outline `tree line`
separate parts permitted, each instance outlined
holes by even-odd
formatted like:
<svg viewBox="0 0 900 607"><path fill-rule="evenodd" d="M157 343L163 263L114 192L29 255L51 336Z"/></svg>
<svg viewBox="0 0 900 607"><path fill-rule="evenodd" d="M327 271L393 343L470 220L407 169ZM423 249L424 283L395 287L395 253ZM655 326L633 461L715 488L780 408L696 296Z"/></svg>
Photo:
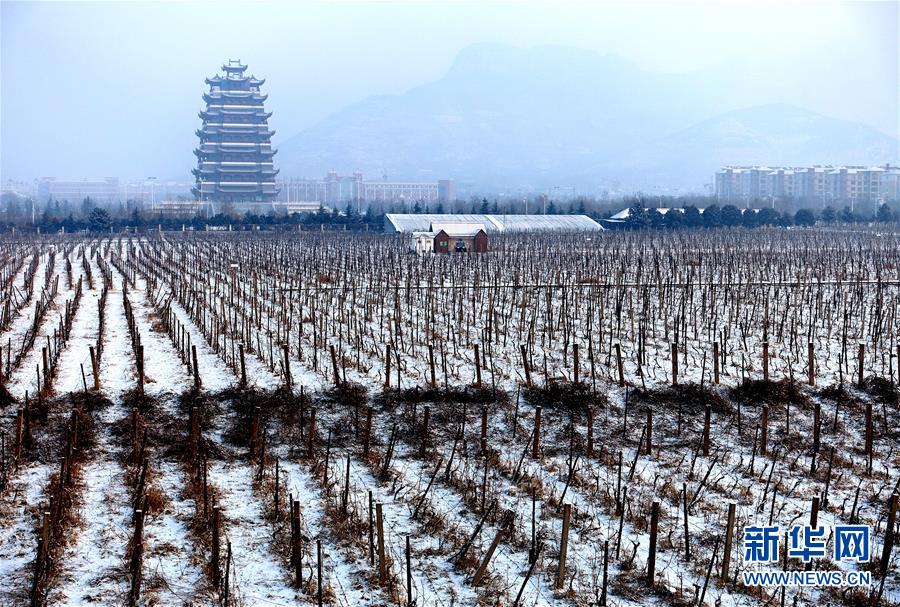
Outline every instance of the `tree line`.
<svg viewBox="0 0 900 607"><path fill-rule="evenodd" d="M0 231L23 230L39 230L45 233L86 231L95 232L150 229L179 230L229 229L238 230L316 229L381 231L386 213L436 213L523 214L526 210L531 214L583 214L597 220L609 219L624 208L628 209L628 217L619 224L628 229L666 229L780 226L810 226L820 223L887 223L900 221L900 214L887 204L876 205L869 203L836 209L831 206L820 209L787 207L780 210L768 206L742 209L732 204L719 205L714 198L699 196L649 198L639 195L617 200L603 200L581 197L566 201L556 201L540 196L527 200L489 200L485 197L434 203L418 201L411 205L403 203L374 203L361 210L350 201L340 210L320 206L316 212L286 214L273 212L236 214L227 211L210 214L201 212L191 217L169 215L148 211L136 202L101 205L87 197L78 205L51 199L43 204L4 193L0 218Z"/></svg>
<svg viewBox="0 0 900 607"><path fill-rule="evenodd" d="M890 223L900 221L900 216L886 204L881 204L874 214L856 211L849 206L839 211L830 206L818 211L808 208L800 208L796 212L780 211L770 207L758 209L741 209L733 205L724 205L712 204L702 209L692 205L678 208L658 209L645 207L640 200L635 200L628 209L628 215L622 223L626 228L634 230L645 229L686 229L728 227L740 227L753 228L767 226L789 227L794 226L810 227L820 223L824 224L845 223Z"/></svg>

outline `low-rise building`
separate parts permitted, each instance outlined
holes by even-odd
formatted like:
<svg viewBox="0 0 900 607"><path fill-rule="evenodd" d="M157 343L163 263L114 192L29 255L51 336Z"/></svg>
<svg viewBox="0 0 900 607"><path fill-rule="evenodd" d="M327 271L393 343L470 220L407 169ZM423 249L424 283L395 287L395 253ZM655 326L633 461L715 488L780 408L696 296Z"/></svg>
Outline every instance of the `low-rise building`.
<svg viewBox="0 0 900 607"><path fill-rule="evenodd" d="M411 249L418 254L437 253L465 253L470 252L483 253L488 251L489 239L484 224L465 222L449 222L433 222L428 231L416 231L411 233Z"/></svg>
<svg viewBox="0 0 900 607"><path fill-rule="evenodd" d="M444 179L434 182L388 181L365 180L362 173L356 171L351 175L340 175L333 170L322 179L290 179L279 184L280 190L279 200L286 201L301 200L319 202L337 207L349 202L354 204L365 205L372 203L449 203L455 199L455 188L453 179Z"/></svg>
<svg viewBox="0 0 900 607"><path fill-rule="evenodd" d="M120 200L119 178L86 179L76 180L66 180L47 177L39 181L36 193L38 200L45 201L50 199L74 202L80 202L87 197L98 203L112 203Z"/></svg>
<svg viewBox="0 0 900 607"><path fill-rule="evenodd" d="M586 215L535 215L513 214L507 215L475 214L385 214L384 225L384 233L409 233L430 231L432 224L445 222L479 224L483 226L487 233L544 232L570 232L601 231L605 228Z"/></svg>

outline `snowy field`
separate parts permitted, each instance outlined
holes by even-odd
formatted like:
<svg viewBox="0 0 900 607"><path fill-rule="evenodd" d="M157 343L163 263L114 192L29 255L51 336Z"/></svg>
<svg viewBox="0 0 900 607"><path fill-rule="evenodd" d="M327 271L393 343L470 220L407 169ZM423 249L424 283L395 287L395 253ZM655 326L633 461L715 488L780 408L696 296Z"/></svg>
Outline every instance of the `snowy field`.
<svg viewBox="0 0 900 607"><path fill-rule="evenodd" d="M762 231L496 236L487 255L410 256L404 239L368 234L172 233L93 239L72 236L0 240L0 384L0 605L224 605L609 606L900 605L900 408L897 385L900 374L900 236L892 232ZM787 551L793 525L824 527L830 552L839 525L870 526L870 558L865 562L816 558L807 563ZM870 573L869 586L776 588L745 585L745 572L769 571ZM745 561L745 526L777 526L778 560L762 565Z"/></svg>

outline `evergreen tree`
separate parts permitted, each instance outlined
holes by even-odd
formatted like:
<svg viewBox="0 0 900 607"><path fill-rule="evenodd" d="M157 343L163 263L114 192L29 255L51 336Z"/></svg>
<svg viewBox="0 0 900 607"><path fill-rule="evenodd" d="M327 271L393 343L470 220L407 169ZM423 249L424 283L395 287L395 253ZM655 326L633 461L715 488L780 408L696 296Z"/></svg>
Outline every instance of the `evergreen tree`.
<svg viewBox="0 0 900 607"><path fill-rule="evenodd" d="M879 205L877 216L877 221L883 223L889 223L895 220L895 215L891 210L886 203Z"/></svg>
<svg viewBox="0 0 900 607"><path fill-rule="evenodd" d="M95 207L90 213L88 221L91 231L100 232L107 230L109 228L111 221L108 213L104 208Z"/></svg>
<svg viewBox="0 0 900 607"><path fill-rule="evenodd" d="M669 229L678 229L686 226L682 212L674 208L670 208L668 212L663 217L663 226Z"/></svg>
<svg viewBox="0 0 900 607"><path fill-rule="evenodd" d="M757 227L762 224L760 216L761 211L757 212L757 211L751 209L747 209L742 216L741 224L747 228L753 228Z"/></svg>
<svg viewBox="0 0 900 607"><path fill-rule="evenodd" d="M722 226L721 214L721 210L719 206L715 204L706 207L703 213L703 222L705 227L710 228L716 228Z"/></svg>
<svg viewBox="0 0 900 607"><path fill-rule="evenodd" d="M629 208L629 213L625 222L627 227L633 230L650 228L650 218L647 211L643 206L639 200L635 200Z"/></svg>
<svg viewBox="0 0 900 607"><path fill-rule="evenodd" d="M812 210L804 208L797 211L794 217L794 223L799 226L811 227L815 225L816 219L814 212Z"/></svg>
<svg viewBox="0 0 900 607"><path fill-rule="evenodd" d="M781 215L778 211L770 207L766 207L762 209L761 208L757 214L756 212L758 224L770 226L778 225Z"/></svg>
<svg viewBox="0 0 900 607"><path fill-rule="evenodd" d="M689 205L684 208L683 219L683 223L686 227L693 228L703 227L703 217L697 207L693 205Z"/></svg>
<svg viewBox="0 0 900 607"><path fill-rule="evenodd" d="M737 226L742 224L742 211L733 205L727 205L721 208L721 223L725 226Z"/></svg>

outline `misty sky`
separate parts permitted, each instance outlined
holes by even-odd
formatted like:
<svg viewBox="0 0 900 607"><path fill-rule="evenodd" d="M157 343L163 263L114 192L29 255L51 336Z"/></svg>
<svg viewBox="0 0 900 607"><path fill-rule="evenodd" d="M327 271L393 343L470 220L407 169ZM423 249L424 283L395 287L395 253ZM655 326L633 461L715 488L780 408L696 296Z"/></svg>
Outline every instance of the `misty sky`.
<svg viewBox="0 0 900 607"><path fill-rule="evenodd" d="M373 94L397 93L441 77L461 49L476 42L498 42L522 46L557 44L616 54L652 71L690 71L728 63L756 85L746 104L789 102L829 116L866 123L892 136L898 136L898 2L813 3L701 2L572 4L550 3L424 3L312 4L264 3L48 3L3 1L0 73L0 179L30 179L43 176L140 178L148 176L189 180L206 76L214 75L227 58L240 58L256 76L265 78L276 144L342 107Z"/></svg>

